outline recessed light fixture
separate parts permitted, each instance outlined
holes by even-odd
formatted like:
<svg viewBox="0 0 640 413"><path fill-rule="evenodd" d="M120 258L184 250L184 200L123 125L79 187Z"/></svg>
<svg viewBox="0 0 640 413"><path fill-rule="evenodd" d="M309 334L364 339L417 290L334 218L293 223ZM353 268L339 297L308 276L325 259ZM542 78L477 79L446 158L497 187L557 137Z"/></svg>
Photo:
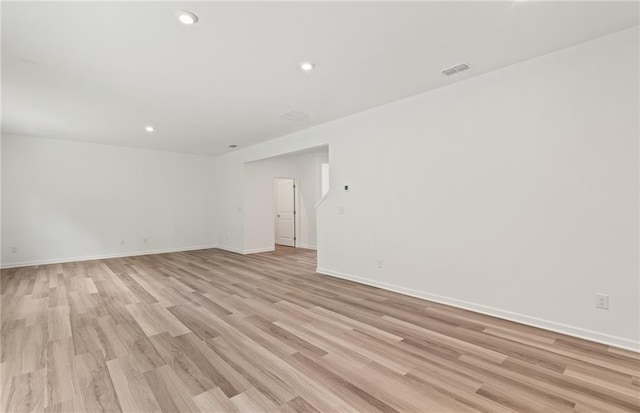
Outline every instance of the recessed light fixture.
<svg viewBox="0 0 640 413"><path fill-rule="evenodd" d="M230 148L236 148L239 146L235 144L232 144L227 146Z"/></svg>
<svg viewBox="0 0 640 413"><path fill-rule="evenodd" d="M145 129L147 133L151 133L155 131L154 127L150 125L149 125L145 127Z"/></svg>
<svg viewBox="0 0 640 413"><path fill-rule="evenodd" d="M306 61L301 63L300 64L300 69L305 72L309 72L314 69L315 65L311 62Z"/></svg>
<svg viewBox="0 0 640 413"><path fill-rule="evenodd" d="M186 25L192 25L198 22L198 17L193 13L189 11L178 11L177 16L180 22Z"/></svg>

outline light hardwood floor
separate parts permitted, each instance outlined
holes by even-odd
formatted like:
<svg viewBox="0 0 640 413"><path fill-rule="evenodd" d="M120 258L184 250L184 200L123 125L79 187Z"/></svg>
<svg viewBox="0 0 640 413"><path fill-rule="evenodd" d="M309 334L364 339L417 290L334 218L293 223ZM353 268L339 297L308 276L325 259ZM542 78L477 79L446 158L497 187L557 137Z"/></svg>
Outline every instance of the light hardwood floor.
<svg viewBox="0 0 640 413"><path fill-rule="evenodd" d="M2 270L1 384L1 406L3 412L34 411L65 412L98 411L153 412L370 412L565 411L598 412L640 411L640 354L633 353L314 273L315 252L282 248L273 253L243 256L219 250L207 250Z"/></svg>

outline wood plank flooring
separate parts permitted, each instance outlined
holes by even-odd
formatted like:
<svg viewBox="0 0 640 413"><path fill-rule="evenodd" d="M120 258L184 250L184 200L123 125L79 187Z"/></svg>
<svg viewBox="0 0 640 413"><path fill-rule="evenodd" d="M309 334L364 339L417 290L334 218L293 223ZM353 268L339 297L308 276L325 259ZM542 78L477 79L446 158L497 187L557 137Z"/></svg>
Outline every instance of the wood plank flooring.
<svg viewBox="0 0 640 413"><path fill-rule="evenodd" d="M605 412L640 411L640 354L613 348L314 273L315 252L281 247L277 252L243 256L216 249L1 270L2 311L0 371L1 407L2 412L44 411L49 412L467 412Z"/></svg>

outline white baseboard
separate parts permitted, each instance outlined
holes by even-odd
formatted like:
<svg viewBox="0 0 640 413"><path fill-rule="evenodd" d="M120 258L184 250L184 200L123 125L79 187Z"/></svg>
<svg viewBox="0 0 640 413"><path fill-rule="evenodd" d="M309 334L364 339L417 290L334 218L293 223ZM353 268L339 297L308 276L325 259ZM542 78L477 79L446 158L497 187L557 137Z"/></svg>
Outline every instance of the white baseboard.
<svg viewBox="0 0 640 413"><path fill-rule="evenodd" d="M218 245L217 248L223 250L239 254L244 254L244 251L233 247L222 245Z"/></svg>
<svg viewBox="0 0 640 413"><path fill-rule="evenodd" d="M1 263L0 268L4 269L40 265L56 264L80 261L98 260L100 259L119 258L137 256L190 251L208 249L218 248L217 245L204 245L200 246L195 246L174 248L142 251L95 255L91 256L74 257L51 259L27 261L12 263Z"/></svg>
<svg viewBox="0 0 640 413"><path fill-rule="evenodd" d="M242 253L246 255L249 254L261 253L268 252L272 252L276 249L273 247L269 247L267 248L261 248L244 250Z"/></svg>
<svg viewBox="0 0 640 413"><path fill-rule="evenodd" d="M302 244L297 246L299 248L314 250L317 250L317 246Z"/></svg>
<svg viewBox="0 0 640 413"><path fill-rule="evenodd" d="M376 281L319 267L315 271L322 274L352 281L372 286L410 296L427 300L507 320L564 334L571 336L596 342L633 351L640 352L640 343L632 340L565 324L512 312L470 302L455 299L395 285Z"/></svg>
<svg viewBox="0 0 640 413"><path fill-rule="evenodd" d="M274 251L276 249L273 247L243 250L232 247L222 245L218 245L217 248L220 249L231 252L244 255L259 253L270 252Z"/></svg>
<svg viewBox="0 0 640 413"><path fill-rule="evenodd" d="M217 248L228 251L244 255L254 254L259 253L271 252L275 251L275 247L270 247L250 249L243 249L243 250L232 247L222 245L218 245ZM297 248L316 250L316 246L306 245L298 245Z"/></svg>

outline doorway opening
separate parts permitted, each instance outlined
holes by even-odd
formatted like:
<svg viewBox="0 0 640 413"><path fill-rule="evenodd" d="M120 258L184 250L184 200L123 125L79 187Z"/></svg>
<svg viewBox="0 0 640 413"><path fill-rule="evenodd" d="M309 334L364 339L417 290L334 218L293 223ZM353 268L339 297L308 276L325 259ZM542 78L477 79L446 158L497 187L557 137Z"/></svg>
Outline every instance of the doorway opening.
<svg viewBox="0 0 640 413"><path fill-rule="evenodd" d="M275 178L275 185L276 201L275 210L276 214L275 219L275 244L285 246L296 247L297 236L296 213L296 180L292 178Z"/></svg>
<svg viewBox="0 0 640 413"><path fill-rule="evenodd" d="M244 163L243 174L243 197L244 245L243 253L247 254L274 251L277 247L316 250L318 246L318 231L317 210L319 205L327 195L328 187L329 155L328 146L324 145L303 150L261 159Z"/></svg>

